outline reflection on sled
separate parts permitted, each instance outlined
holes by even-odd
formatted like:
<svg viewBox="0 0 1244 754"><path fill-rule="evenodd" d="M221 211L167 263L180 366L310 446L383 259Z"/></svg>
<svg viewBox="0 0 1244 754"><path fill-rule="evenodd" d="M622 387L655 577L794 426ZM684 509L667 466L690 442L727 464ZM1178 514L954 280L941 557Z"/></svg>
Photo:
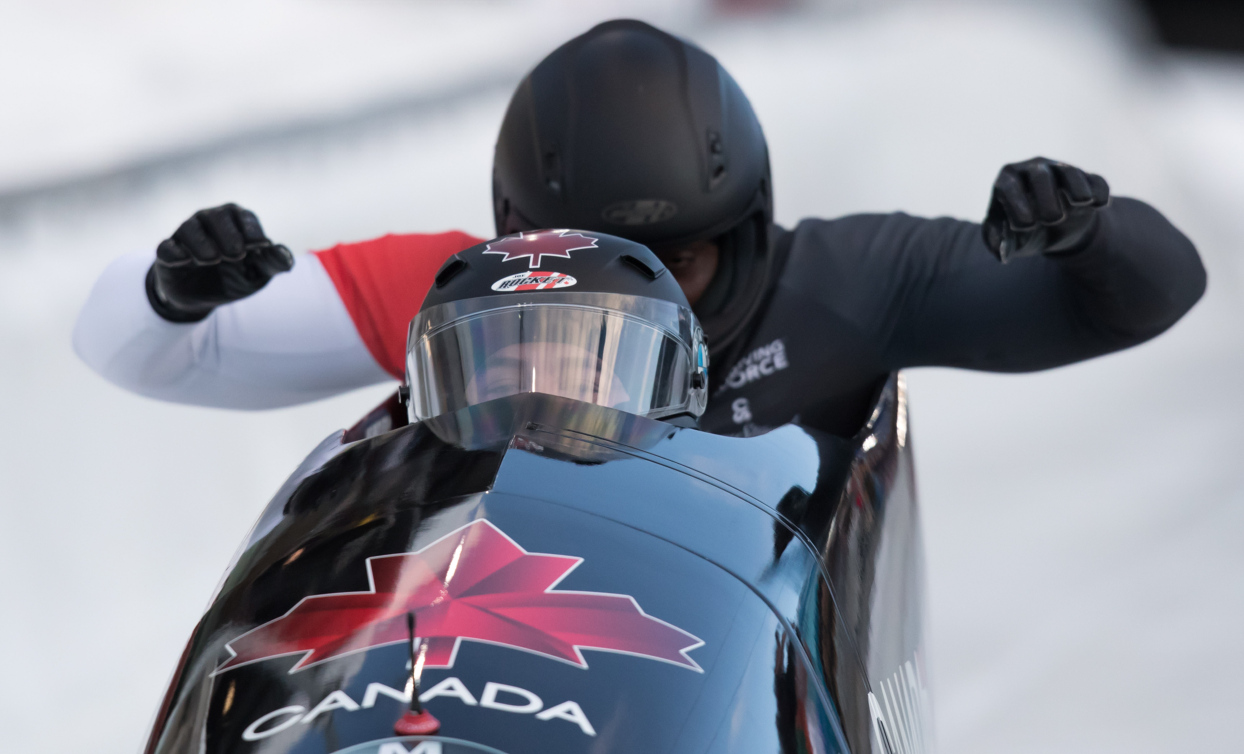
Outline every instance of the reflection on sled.
<svg viewBox="0 0 1244 754"><path fill-rule="evenodd" d="M522 393L407 426L403 407L393 399L318 447L265 509L190 641L149 741L152 752L310 751L374 750L392 737L409 671L404 646L376 633L390 628L362 620L348 638L362 648L324 660L263 649L310 609L364 598L374 607L405 599L432 617L436 605L412 597L411 584L439 584L454 605L513 604L519 583L490 581L488 596L466 590L438 562L474 569L503 550L565 564L534 598L608 605L660 633L684 637L685 663L653 645L622 650L606 624L575 624L574 612L552 620L525 607L523 625L544 625L554 644L540 645L528 634L470 633L486 628L468 616L438 635L453 645L423 672L422 688L454 688L425 702L443 724L441 735L510 753L561 751L925 751L929 734L921 639L921 556L903 386L896 374L882 390L870 420L856 437L844 440L790 425L751 439L723 437L553 396ZM401 555L403 574L381 584L373 565ZM509 544L488 544L475 534L483 521ZM519 689L492 705L481 704L486 689ZM285 708L278 732L255 722ZM225 666L243 650L248 663Z"/></svg>

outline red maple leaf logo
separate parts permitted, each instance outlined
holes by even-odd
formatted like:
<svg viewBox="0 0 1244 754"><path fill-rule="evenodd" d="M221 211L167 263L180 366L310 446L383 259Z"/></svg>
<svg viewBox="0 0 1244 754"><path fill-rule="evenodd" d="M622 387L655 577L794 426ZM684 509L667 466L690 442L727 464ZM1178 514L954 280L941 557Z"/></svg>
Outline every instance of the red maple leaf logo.
<svg viewBox="0 0 1244 754"><path fill-rule="evenodd" d="M686 653L704 644L695 636L645 613L631 595L553 590L581 562L583 558L527 552L487 520L478 520L441 538L416 552L367 558L366 565L371 586L368 591L316 595L303 598L285 614L246 633L225 645L233 656L214 672L220 673L239 666L283 655L302 654L289 673L350 653L407 641L406 613L414 610L425 667L452 667L462 639L508 646L587 668L581 648L638 655L702 671Z"/></svg>
<svg viewBox="0 0 1244 754"><path fill-rule="evenodd" d="M570 251L597 248L598 239L568 230L544 230L532 232L521 232L516 236L508 236L489 243L483 254L504 254L503 263L524 257L530 257L530 269L540 268L542 256L570 258Z"/></svg>

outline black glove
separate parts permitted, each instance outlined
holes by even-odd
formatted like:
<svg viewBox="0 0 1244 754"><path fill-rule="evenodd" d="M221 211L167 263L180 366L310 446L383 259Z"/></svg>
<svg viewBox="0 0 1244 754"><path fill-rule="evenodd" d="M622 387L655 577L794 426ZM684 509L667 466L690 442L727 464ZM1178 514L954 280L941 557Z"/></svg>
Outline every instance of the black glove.
<svg viewBox="0 0 1244 754"><path fill-rule="evenodd" d="M1002 262L1039 253L1071 252L1082 248L1090 242L1097 226L1097 212L1109 202L1109 186L1103 178L1067 164L1039 157L1004 166L996 179L989 208L981 230L985 243Z"/></svg>
<svg viewBox="0 0 1244 754"><path fill-rule="evenodd" d="M274 275L291 270L294 260L288 249L267 239L257 218L251 211L232 204L199 211L181 225L173 235L159 244L156 260L148 272L146 286L148 298L155 312L165 319L174 322L195 322L203 319L217 306L244 298L263 288Z"/></svg>

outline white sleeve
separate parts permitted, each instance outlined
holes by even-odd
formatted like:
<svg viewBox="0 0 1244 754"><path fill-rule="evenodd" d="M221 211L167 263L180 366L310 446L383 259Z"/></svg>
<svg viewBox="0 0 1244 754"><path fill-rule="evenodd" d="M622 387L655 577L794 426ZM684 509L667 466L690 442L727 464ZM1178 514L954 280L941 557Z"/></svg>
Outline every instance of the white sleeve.
<svg viewBox="0 0 1244 754"><path fill-rule="evenodd" d="M257 294L218 308L201 322L184 324L166 321L153 312L145 293L145 276L154 259L154 253L128 255L113 262L99 278L77 320L73 334L74 350L87 365L111 382L136 393L168 401L223 408L254 409L274 408L316 400L393 378L380 367L362 341L328 274L314 255L299 256L291 272L277 275Z"/></svg>

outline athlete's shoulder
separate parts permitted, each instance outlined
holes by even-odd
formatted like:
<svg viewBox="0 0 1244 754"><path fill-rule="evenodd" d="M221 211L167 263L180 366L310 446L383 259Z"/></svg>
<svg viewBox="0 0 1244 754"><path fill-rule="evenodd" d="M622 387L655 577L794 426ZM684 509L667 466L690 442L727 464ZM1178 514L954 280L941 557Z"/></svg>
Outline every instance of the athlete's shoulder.
<svg viewBox="0 0 1244 754"><path fill-rule="evenodd" d="M907 216L897 213L870 213L848 215L830 219L813 217L801 219L789 233L789 255L786 267L789 276L805 280L838 273L844 268L850 268L864 261L881 236L893 234L895 222L902 223Z"/></svg>
<svg viewBox="0 0 1244 754"><path fill-rule="evenodd" d="M478 238L459 230L439 233L389 234L365 241L344 243L313 253L323 266L349 308L360 298L385 300L394 295L409 295L414 290L421 297L430 286L436 271L452 255L482 241Z"/></svg>
<svg viewBox="0 0 1244 754"><path fill-rule="evenodd" d="M395 376L400 376L403 368L406 327L417 312L441 265L453 254L480 243L482 239L460 231L427 234L391 234L365 241L339 244L313 253L327 272L364 342L381 366Z"/></svg>
<svg viewBox="0 0 1244 754"><path fill-rule="evenodd" d="M820 246L844 244L868 244L880 235L911 230L935 221L901 212L883 213L860 213L831 218L804 218L796 226L793 232L796 240L805 246Z"/></svg>
<svg viewBox="0 0 1244 754"><path fill-rule="evenodd" d="M313 252L321 261L327 257L345 260L391 258L399 262L413 262L415 257L448 256L482 242L482 239L461 231L453 230L437 233L387 234L379 237L362 241L340 243L331 247Z"/></svg>
<svg viewBox="0 0 1244 754"><path fill-rule="evenodd" d="M963 235L974 236L979 233L978 225L949 217L926 218L902 212L853 214L832 219L808 218L801 220L792 232L792 257L801 258L833 257L841 261L855 257L887 256L906 251L930 250L949 242L958 242Z"/></svg>

